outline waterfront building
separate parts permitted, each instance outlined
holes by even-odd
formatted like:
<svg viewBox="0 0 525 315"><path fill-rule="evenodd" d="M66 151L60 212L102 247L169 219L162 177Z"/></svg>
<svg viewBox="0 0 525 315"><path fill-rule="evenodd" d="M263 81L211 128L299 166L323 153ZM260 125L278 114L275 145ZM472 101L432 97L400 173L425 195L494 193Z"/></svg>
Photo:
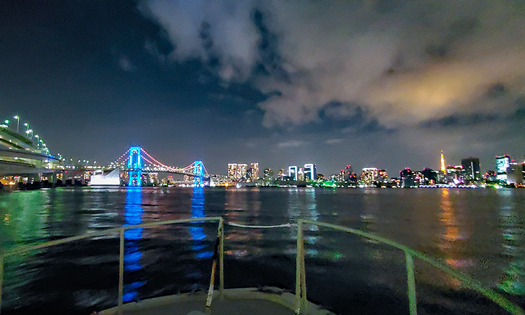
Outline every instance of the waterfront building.
<svg viewBox="0 0 525 315"><path fill-rule="evenodd" d="M462 166L460 165L456 165L454 166L450 165L446 167L448 182L452 182L457 185L457 184L461 184L465 183L465 180L463 176L464 174L464 170Z"/></svg>
<svg viewBox="0 0 525 315"><path fill-rule="evenodd" d="M246 179L248 177L247 175L248 167L247 169L247 164L243 164L239 163L238 165L237 163L237 167L235 175L235 179L238 180Z"/></svg>
<svg viewBox="0 0 525 315"><path fill-rule="evenodd" d="M247 164L237 163L229 163L228 166L228 178L232 181L240 181L240 180L248 178L247 171Z"/></svg>
<svg viewBox="0 0 525 315"><path fill-rule="evenodd" d="M383 169L371 168L363 168L362 171L360 178L361 183L366 186L370 186L377 185L383 183L387 183L388 181L388 176L386 172L387 171ZM345 174L345 172L342 173Z"/></svg>
<svg viewBox="0 0 525 315"><path fill-rule="evenodd" d="M483 176L484 180L487 182L496 182L497 180L497 173L495 171L491 170L487 171Z"/></svg>
<svg viewBox="0 0 525 315"><path fill-rule="evenodd" d="M251 177L250 177L252 181L255 180L257 180L259 177L259 163L251 163L250 165L251 173Z"/></svg>
<svg viewBox="0 0 525 315"><path fill-rule="evenodd" d="M421 173L423 177L423 182L425 185L434 184L437 182L438 178L438 172L433 170L430 168L424 168L422 172Z"/></svg>
<svg viewBox="0 0 525 315"><path fill-rule="evenodd" d="M227 175L230 180L235 180L236 173L237 169L237 163L229 163L228 166L228 171Z"/></svg>
<svg viewBox="0 0 525 315"><path fill-rule="evenodd" d="M344 172L344 179L345 181L349 181L352 173L353 173L352 168L352 166L350 165L346 165Z"/></svg>
<svg viewBox="0 0 525 315"><path fill-rule="evenodd" d="M308 180L313 181L316 179L316 164L305 164L304 167L304 180Z"/></svg>
<svg viewBox="0 0 525 315"><path fill-rule="evenodd" d="M298 167L296 166L289 166L288 171L288 178L289 176L291 180L293 180L297 181L298 179Z"/></svg>
<svg viewBox="0 0 525 315"><path fill-rule="evenodd" d="M461 164L463 168L464 172L465 179L468 180L479 180L481 179L479 158L470 157L461 160Z"/></svg>
<svg viewBox="0 0 525 315"><path fill-rule="evenodd" d="M386 169L379 169L378 172L377 182L385 184L388 183L388 175L386 171Z"/></svg>
<svg viewBox="0 0 525 315"><path fill-rule="evenodd" d="M508 178L507 173L508 169L510 166L510 156L508 155L503 155L501 156L496 156L496 179L505 183L507 183Z"/></svg>
<svg viewBox="0 0 525 315"><path fill-rule="evenodd" d="M510 184L519 185L523 183L523 165L512 160L510 163L510 167L507 170L507 183Z"/></svg>
<svg viewBox="0 0 525 315"><path fill-rule="evenodd" d="M274 175L274 173L272 169L268 168L264 170L264 178L267 179L271 179Z"/></svg>
<svg viewBox="0 0 525 315"><path fill-rule="evenodd" d="M400 172L400 185L402 188L406 188L415 187L415 184L413 176L414 174L408 167L401 171Z"/></svg>
<svg viewBox="0 0 525 315"><path fill-rule="evenodd" d="M301 167L299 168L298 169L298 176L297 176L299 181L304 181L305 179L304 169Z"/></svg>

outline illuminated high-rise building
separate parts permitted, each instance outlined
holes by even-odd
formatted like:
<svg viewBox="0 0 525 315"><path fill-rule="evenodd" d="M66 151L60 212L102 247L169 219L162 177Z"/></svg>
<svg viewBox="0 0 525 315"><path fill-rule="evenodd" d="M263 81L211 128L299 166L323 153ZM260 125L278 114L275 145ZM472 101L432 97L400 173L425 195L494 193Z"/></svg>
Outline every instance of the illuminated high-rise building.
<svg viewBox="0 0 525 315"><path fill-rule="evenodd" d="M400 172L401 187L404 188L414 187L415 185L414 178L414 174L408 167L401 171Z"/></svg>
<svg viewBox="0 0 525 315"><path fill-rule="evenodd" d="M523 182L523 165L513 160L511 160L510 165L507 171L507 183L516 185L524 183Z"/></svg>
<svg viewBox="0 0 525 315"><path fill-rule="evenodd" d="M347 165L345 168L344 173L344 181L349 181L351 176L353 172L352 170L352 166L351 165Z"/></svg>
<svg viewBox="0 0 525 315"><path fill-rule="evenodd" d="M297 177L299 181L304 181L305 179L304 169L301 167L299 168L298 169L298 173Z"/></svg>
<svg viewBox="0 0 525 315"><path fill-rule="evenodd" d="M442 173L446 174L446 169L445 160L443 152L443 150L441 150L441 156L440 163L441 161L441 166L440 168Z"/></svg>
<svg viewBox="0 0 525 315"><path fill-rule="evenodd" d="M308 180L313 181L316 179L316 164L305 164L303 174L304 172L304 180Z"/></svg>
<svg viewBox="0 0 525 315"><path fill-rule="evenodd" d="M259 177L259 164L257 163L252 163L250 164L251 168L251 179L253 180L257 180Z"/></svg>
<svg viewBox="0 0 525 315"><path fill-rule="evenodd" d="M264 178L268 179L273 177L274 175L274 171L273 173L272 169L268 168L269 169L265 169L264 172Z"/></svg>
<svg viewBox="0 0 525 315"><path fill-rule="evenodd" d="M468 157L470 158L462 159L461 163L464 171L465 173L465 178L468 180L477 180L481 179L480 168L480 163L478 158Z"/></svg>
<svg viewBox="0 0 525 315"><path fill-rule="evenodd" d="M370 186L377 185L381 183L386 183L388 180L388 175L385 169L369 168L363 168L360 178L361 182L365 185ZM343 172L343 174L346 178L346 172ZM351 179L352 175L350 175Z"/></svg>
<svg viewBox="0 0 525 315"><path fill-rule="evenodd" d="M228 178L231 180L235 180L236 176L237 168L237 163L229 163L228 166Z"/></svg>
<svg viewBox="0 0 525 315"><path fill-rule="evenodd" d="M496 179L499 181L507 182L508 177L507 177L509 166L510 168L510 156L508 155L503 155L501 156L496 156Z"/></svg>
<svg viewBox="0 0 525 315"><path fill-rule="evenodd" d="M288 176L293 180L297 181L298 179L298 167L296 166L289 166L288 171Z"/></svg>
<svg viewBox="0 0 525 315"><path fill-rule="evenodd" d="M240 180L247 177L247 173L248 169L247 168L247 164L239 164L241 163L237 164L237 168L235 174L235 178L236 180Z"/></svg>

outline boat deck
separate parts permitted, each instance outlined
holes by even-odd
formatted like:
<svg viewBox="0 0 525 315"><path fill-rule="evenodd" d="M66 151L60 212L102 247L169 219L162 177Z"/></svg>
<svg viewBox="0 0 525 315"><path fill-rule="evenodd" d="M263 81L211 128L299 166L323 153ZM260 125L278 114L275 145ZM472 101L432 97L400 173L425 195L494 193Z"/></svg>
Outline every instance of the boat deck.
<svg viewBox="0 0 525 315"><path fill-rule="evenodd" d="M148 314L163 315L202 315L206 314L219 315L264 315L268 314L281 315L294 315L295 296L289 293L276 289L266 290L262 291L255 288L245 288L241 289L226 289L222 298L216 291L214 294L214 298L210 308L206 309L205 305L207 296L206 292L189 293L156 298L124 304L122 308L122 314L129 315L144 315ZM333 315L333 313L314 304L308 302L307 314L316 315ZM109 315L118 314L118 307L98 312L99 315Z"/></svg>

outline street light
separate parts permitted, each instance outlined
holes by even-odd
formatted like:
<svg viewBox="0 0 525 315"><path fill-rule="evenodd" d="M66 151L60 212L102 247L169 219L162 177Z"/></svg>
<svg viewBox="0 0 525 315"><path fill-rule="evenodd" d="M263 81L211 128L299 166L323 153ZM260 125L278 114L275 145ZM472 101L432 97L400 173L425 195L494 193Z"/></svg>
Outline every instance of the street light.
<svg viewBox="0 0 525 315"><path fill-rule="evenodd" d="M17 115L12 118L17 119L17 134L19 131L19 123L20 119L18 115Z"/></svg>

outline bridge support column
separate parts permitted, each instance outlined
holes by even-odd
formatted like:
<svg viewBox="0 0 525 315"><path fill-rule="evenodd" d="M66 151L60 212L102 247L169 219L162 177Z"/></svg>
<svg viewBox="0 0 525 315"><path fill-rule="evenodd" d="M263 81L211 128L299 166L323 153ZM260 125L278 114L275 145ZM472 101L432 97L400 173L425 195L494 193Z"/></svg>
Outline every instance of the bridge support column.
<svg viewBox="0 0 525 315"><path fill-rule="evenodd" d="M142 161L141 154L142 150L140 146L130 147L129 153L128 164L128 170L129 168L128 175L129 177L128 182L128 186L141 186L142 165Z"/></svg>
<svg viewBox="0 0 525 315"><path fill-rule="evenodd" d="M201 187L204 185L203 182L204 169L202 161L195 161L194 164L193 173L195 174L194 179L194 186Z"/></svg>
<svg viewBox="0 0 525 315"><path fill-rule="evenodd" d="M128 186L136 186L140 187L142 183L141 181L142 171L140 170L135 170L131 171L128 171L128 178L129 176L128 182Z"/></svg>

